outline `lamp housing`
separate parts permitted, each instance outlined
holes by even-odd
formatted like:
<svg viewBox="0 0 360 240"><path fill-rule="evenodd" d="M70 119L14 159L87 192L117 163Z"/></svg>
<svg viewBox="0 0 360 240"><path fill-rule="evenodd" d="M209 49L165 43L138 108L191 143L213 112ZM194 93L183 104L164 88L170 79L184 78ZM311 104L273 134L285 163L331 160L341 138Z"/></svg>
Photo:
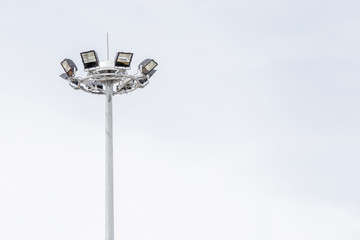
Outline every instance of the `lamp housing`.
<svg viewBox="0 0 360 240"><path fill-rule="evenodd" d="M99 67L99 62L97 54L94 50L90 50L90 51L80 53L84 67L85 70Z"/></svg>
<svg viewBox="0 0 360 240"><path fill-rule="evenodd" d="M115 67L120 68L129 68L132 60L133 54L134 53L122 52L118 52L115 59Z"/></svg>
<svg viewBox="0 0 360 240"><path fill-rule="evenodd" d="M77 67L74 62L70 59L64 59L61 63L61 65L63 68L67 76L67 77L71 77L74 76L77 70Z"/></svg>
<svg viewBox="0 0 360 240"><path fill-rule="evenodd" d="M157 71L154 68L159 64L152 59L145 59L144 61L139 64L139 68L141 65L142 67L141 71L143 75L148 75L150 77Z"/></svg>

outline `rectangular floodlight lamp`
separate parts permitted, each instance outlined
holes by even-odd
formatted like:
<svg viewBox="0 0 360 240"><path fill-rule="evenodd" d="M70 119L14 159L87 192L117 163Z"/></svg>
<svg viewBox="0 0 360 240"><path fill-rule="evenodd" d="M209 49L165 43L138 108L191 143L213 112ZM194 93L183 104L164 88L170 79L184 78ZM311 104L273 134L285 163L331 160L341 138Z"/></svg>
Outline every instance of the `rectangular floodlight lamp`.
<svg viewBox="0 0 360 240"><path fill-rule="evenodd" d="M63 68L65 72L68 77L71 77L75 75L75 71L77 68L73 62L69 59L64 59L61 63L61 65Z"/></svg>
<svg viewBox="0 0 360 240"><path fill-rule="evenodd" d="M158 65L155 61L151 59L144 67L143 65L142 72L145 76L146 75L150 73L150 72L154 70L154 68Z"/></svg>
<svg viewBox="0 0 360 240"><path fill-rule="evenodd" d="M84 69L86 69L95 68L99 66L99 63L97 55L95 51L93 50L89 50L91 51L83 52L81 54L82 61L84 65Z"/></svg>
<svg viewBox="0 0 360 240"><path fill-rule="evenodd" d="M130 67L130 64L132 60L133 54L134 53L118 52L115 61L115 67L122 67L126 68Z"/></svg>

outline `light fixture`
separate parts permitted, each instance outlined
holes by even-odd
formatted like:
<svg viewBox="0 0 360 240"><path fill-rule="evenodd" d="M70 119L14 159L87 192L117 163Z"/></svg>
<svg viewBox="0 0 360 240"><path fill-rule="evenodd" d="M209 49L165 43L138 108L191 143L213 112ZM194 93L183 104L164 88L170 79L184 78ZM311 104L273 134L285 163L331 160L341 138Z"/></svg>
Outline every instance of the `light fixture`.
<svg viewBox="0 0 360 240"><path fill-rule="evenodd" d="M96 52L92 50L80 53L85 71L88 73L84 77L76 75L77 68L73 62L69 59L62 60L61 64L65 72L59 76L66 80L73 89L80 90L93 94L105 95L105 148L105 237L106 240L114 240L114 202L113 169L113 96L118 95L127 94L139 88L143 88L149 83L149 79L156 70L154 68L158 65L153 59L145 59L139 66L139 71L133 74L129 74L127 70L132 62L133 53L121 52L117 52L115 61L109 59L109 45L107 45L107 61L100 62Z"/></svg>
<svg viewBox="0 0 360 240"><path fill-rule="evenodd" d="M147 59L145 60L141 63L140 64L139 66L142 66L142 70L141 70L144 75L148 75L150 77L157 71L153 69L158 65L153 59Z"/></svg>
<svg viewBox="0 0 360 240"><path fill-rule="evenodd" d="M95 51L93 50L89 50L91 51L83 52L80 54L82 59L83 65L84 63L84 68L85 70L88 69L99 67L99 63L97 55Z"/></svg>
<svg viewBox="0 0 360 240"><path fill-rule="evenodd" d="M65 72L67 77L71 77L75 75L75 73L77 70L77 68L75 64L72 60L68 59L64 59L61 63L61 65L63 68Z"/></svg>
<svg viewBox="0 0 360 240"><path fill-rule="evenodd" d="M130 64L132 60L133 54L134 53L118 52L115 61L115 67L126 68L130 67Z"/></svg>

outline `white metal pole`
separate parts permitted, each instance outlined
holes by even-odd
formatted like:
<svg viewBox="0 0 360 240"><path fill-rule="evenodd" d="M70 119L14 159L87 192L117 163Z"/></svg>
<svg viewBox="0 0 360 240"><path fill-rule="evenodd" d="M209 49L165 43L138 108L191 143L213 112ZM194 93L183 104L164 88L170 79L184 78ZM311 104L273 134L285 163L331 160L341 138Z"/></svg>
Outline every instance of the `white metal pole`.
<svg viewBox="0 0 360 240"><path fill-rule="evenodd" d="M105 240L114 240L114 210L113 179L113 140L112 107L113 83L107 80L106 85L105 122L106 125L105 134Z"/></svg>

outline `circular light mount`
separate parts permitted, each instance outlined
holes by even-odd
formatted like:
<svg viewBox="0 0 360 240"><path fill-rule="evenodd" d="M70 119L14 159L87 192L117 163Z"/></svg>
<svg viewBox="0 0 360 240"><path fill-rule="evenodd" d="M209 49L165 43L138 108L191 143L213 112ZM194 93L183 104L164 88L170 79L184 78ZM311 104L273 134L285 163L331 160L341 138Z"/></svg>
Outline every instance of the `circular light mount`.
<svg viewBox="0 0 360 240"><path fill-rule="evenodd" d="M60 76L69 81L70 86L77 90L80 89L86 92L97 94L106 94L105 84L111 82L113 87L113 94L122 94L131 92L138 88L142 88L146 86L150 77L155 73L154 68L158 65L153 59L146 59L140 64L137 72L132 75L127 72L130 68L131 60L132 62L133 53L123 52L118 52L114 62L109 61L99 62L97 54L94 50L80 53L84 67L84 68L87 73L86 77L75 77L77 68L71 59L64 59L61 64L66 74L60 75Z"/></svg>

